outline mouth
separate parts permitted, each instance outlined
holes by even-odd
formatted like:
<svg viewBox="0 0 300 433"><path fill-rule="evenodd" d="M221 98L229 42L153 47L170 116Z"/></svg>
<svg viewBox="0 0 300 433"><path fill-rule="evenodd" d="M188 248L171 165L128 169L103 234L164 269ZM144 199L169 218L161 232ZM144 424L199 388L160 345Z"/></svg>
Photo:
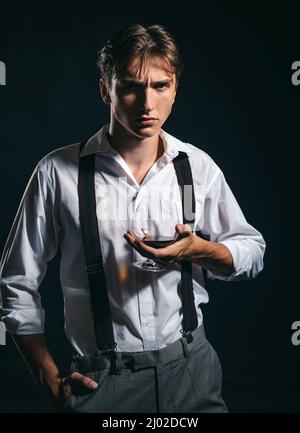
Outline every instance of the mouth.
<svg viewBox="0 0 300 433"><path fill-rule="evenodd" d="M157 118L149 117L141 116L143 117L135 118L134 121L136 122L143 125L151 125L158 121L158 119Z"/></svg>

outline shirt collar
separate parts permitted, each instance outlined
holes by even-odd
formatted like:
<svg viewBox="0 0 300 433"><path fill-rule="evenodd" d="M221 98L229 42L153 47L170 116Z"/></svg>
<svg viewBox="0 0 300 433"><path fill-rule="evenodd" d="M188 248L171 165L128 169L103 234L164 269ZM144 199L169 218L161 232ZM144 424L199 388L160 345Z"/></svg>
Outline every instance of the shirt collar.
<svg viewBox="0 0 300 433"><path fill-rule="evenodd" d="M105 155L111 155L113 156L119 153L111 146L106 134L109 128L109 124L105 124L96 134L89 138L82 151L80 152L79 157L85 156L94 153L101 153ZM177 140L169 134L164 131L165 130L160 129L160 136L162 139L164 147L164 154L170 161L178 155L178 146L176 142Z"/></svg>

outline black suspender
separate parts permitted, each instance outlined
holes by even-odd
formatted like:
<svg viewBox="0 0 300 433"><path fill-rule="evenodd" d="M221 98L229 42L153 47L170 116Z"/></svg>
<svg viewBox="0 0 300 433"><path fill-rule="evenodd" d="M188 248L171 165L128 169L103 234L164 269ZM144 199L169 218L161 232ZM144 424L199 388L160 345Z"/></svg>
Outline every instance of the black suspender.
<svg viewBox="0 0 300 433"><path fill-rule="evenodd" d="M173 162L177 177L178 183L181 188L183 223L191 225L192 230L195 222L194 216L195 212L195 202L194 189L191 169L187 154L183 152L179 152L178 156L174 158ZM193 331L198 325L198 320L195 306L192 279L192 263L188 261L183 261L181 269L182 298L183 312L183 335L189 331ZM185 203L190 201L186 199L186 191L185 186L189 185L192 190L191 200L192 202L192 214L193 216L191 220L187 220L185 213Z"/></svg>
<svg viewBox="0 0 300 433"><path fill-rule="evenodd" d="M79 158L78 194L79 198L79 212L82 237L86 263L86 271L88 276L92 307L94 319L97 345L99 350L108 349L113 349L117 346L114 340L113 328L106 281L101 250L96 209L95 188L94 178L95 168L95 153ZM80 150L84 147L85 141L80 146Z"/></svg>
<svg viewBox="0 0 300 433"><path fill-rule="evenodd" d="M80 221L86 265L91 297L92 309L94 317L96 339L99 350L116 350L108 292L104 270L101 249L96 208L95 185L94 181L95 175L95 153L79 157L78 191L79 201L79 211ZM181 272L182 297L183 311L183 328L181 332L188 337L189 331L193 331L198 325L198 320L195 306L192 279L192 266L191 262L183 261ZM184 211L185 195L185 190L184 185L190 185L192 194L192 216L195 212L195 202L193 182L191 170L187 154L183 152L179 152L178 156L173 160L178 182L181 188L182 196L183 224L190 224L193 228L195 221L193 216L191 220L187 219ZM80 144L80 152L83 148L86 142Z"/></svg>

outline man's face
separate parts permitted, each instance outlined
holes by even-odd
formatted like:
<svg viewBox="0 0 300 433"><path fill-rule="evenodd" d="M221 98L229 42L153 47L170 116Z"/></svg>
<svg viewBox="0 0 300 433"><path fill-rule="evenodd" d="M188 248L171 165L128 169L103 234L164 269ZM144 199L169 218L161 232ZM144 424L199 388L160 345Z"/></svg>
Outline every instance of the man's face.
<svg viewBox="0 0 300 433"><path fill-rule="evenodd" d="M104 102L111 105L111 116L113 122L118 122L121 127L125 128L128 133L142 139L156 135L170 114L176 93L176 78L168 62L160 56L152 56L147 61L141 77L138 77L139 63L139 59L135 58L129 63L122 77L117 78L113 78L109 89L101 79L101 91Z"/></svg>

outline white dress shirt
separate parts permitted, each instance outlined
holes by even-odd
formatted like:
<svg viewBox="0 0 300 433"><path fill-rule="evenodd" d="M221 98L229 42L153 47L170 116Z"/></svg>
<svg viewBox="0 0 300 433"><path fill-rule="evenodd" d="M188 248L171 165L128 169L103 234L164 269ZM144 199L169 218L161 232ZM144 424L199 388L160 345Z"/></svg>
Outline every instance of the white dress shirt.
<svg viewBox="0 0 300 433"><path fill-rule="evenodd" d="M132 265L133 260L145 259L128 244L122 235L130 228L142 235L141 229L145 228L156 235L175 236L175 224L183 223L180 191L172 160L181 151L188 153L193 176L196 206L195 217L195 228L210 236L211 241L220 242L227 246L233 256L234 272L229 276L217 276L208 271L208 277L228 281L253 278L263 269L263 259L265 243L261 234L247 222L219 167L205 152L192 145L179 140L162 130L160 134L164 144L164 153L153 165L139 186L122 156L112 148L106 136L108 124L87 141L80 156L96 152L96 168L95 181L97 210L101 247L112 315L114 335L118 351L139 351L160 349L172 343L182 336L182 304L180 296L181 264L171 264L165 271L158 273L138 271ZM76 351L81 355L94 353L96 349L95 335L79 220L79 209L77 189L79 144L75 143L55 150L44 157L37 165L28 183L3 252L0 271L3 306L1 313L2 319L9 333L22 335L44 333L44 314L38 290L47 270L47 264L61 248L60 278L65 304L65 328L67 337ZM195 302L199 325L203 322L200 304L208 302L201 265L192 264Z"/></svg>

